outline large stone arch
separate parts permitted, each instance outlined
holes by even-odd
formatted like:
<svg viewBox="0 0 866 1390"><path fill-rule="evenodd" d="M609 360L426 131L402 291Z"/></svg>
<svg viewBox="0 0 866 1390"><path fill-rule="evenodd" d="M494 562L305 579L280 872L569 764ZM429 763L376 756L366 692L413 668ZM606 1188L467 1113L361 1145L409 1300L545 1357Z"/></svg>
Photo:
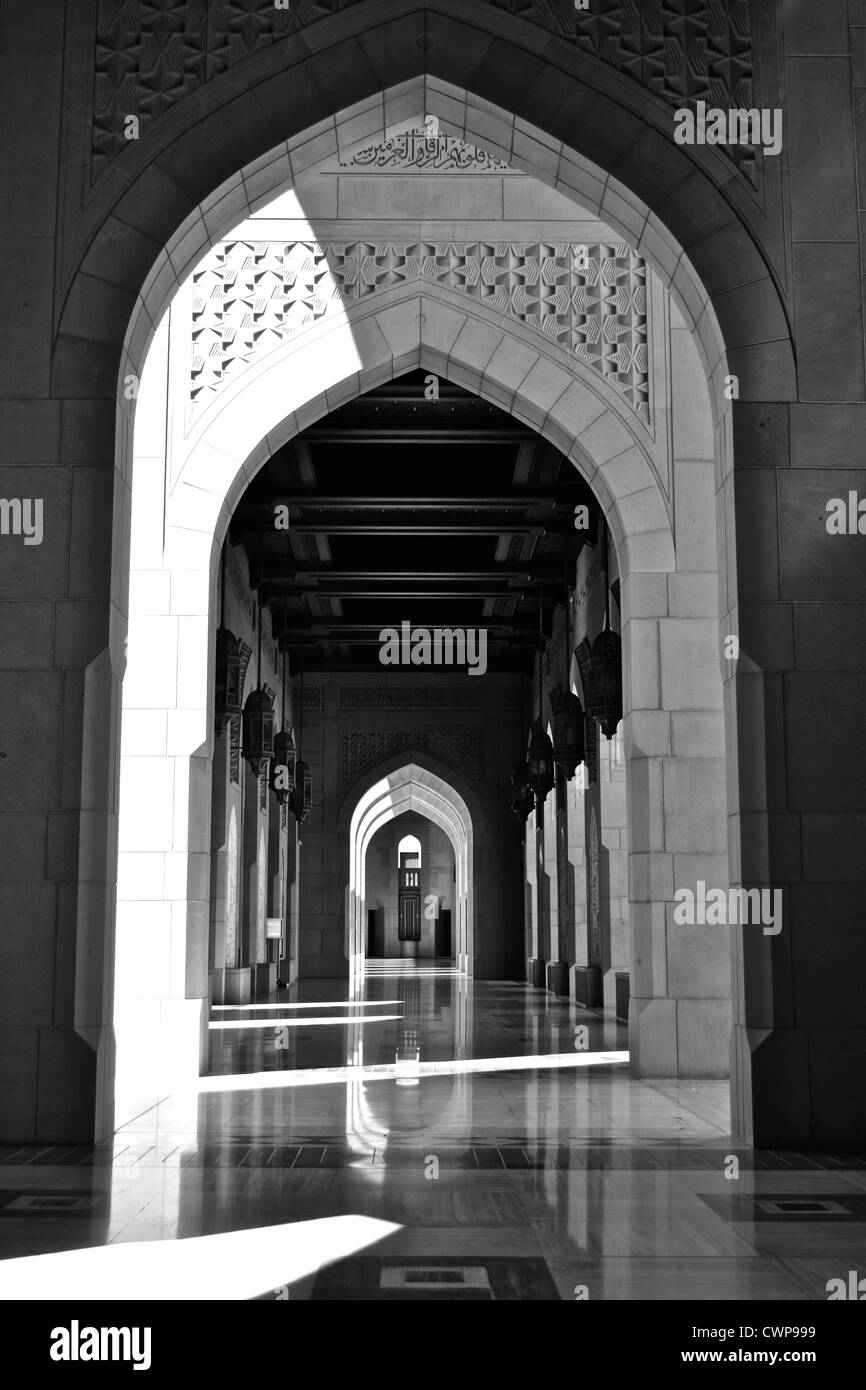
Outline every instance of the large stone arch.
<svg viewBox="0 0 866 1390"><path fill-rule="evenodd" d="M585 167L585 156L593 150L600 156L605 145L605 162L618 167L645 130L635 117L617 152L615 134L585 133L576 144L582 147L584 158L572 162L564 156L554 112L541 118L537 129L553 139L542 143L544 152L537 152L538 164L533 166L531 153L520 153L518 146L529 148L533 138L526 118L507 117L512 133L511 143L498 146L494 135L485 135L476 124L479 110L498 120L498 113L490 111L490 100L484 96L476 106L467 94L463 133L510 157L518 167L533 168L550 182L557 182L549 170L553 158L558 166L568 166L570 177L578 180L580 188L564 180L556 185L586 201L593 181L601 196L595 201L605 218L638 246L668 283L683 308L687 326L695 332L703 360L715 383L712 397L717 409L717 458L723 482L729 482L731 443L727 417L718 413L724 409L720 387L726 366L735 371L741 360L749 362L749 372L743 376L743 394L788 399L793 389L793 362L783 310L774 280L746 223L749 219L732 210L728 192L721 192L722 185L730 176L730 168L715 164L710 153L683 152L673 145L670 112L655 112L658 128L653 133L653 147L670 171L670 177L656 181L655 188L697 187L707 195L701 213L706 214L698 235L689 225L688 199L684 199L686 210L668 215L668 225L683 232L679 247L666 232L665 224L652 210L652 202L629 194L629 185L619 183L604 174L599 181L599 167ZM82 388L92 395L114 396L117 379L140 365L154 326L147 307L163 303L171 293L178 277L183 275L214 236L236 218L242 205L232 203L239 195L236 188L219 187L209 155L202 165L210 169L201 188L205 195L198 206L188 208L181 235L166 238L173 246L166 262L157 265L147 286L138 276L162 234L157 229L162 212L153 205L143 217L150 227L142 239L133 238L134 250L127 239L122 254L116 225L105 240L95 224L88 254L82 260L68 295L62 296L63 308L59 324L55 362L57 390L73 394ZM106 282L112 285L119 253L123 264L121 278L136 285L134 298L125 291L101 293L98 302L102 307L100 323L90 320L101 346L98 352L87 354L86 380L79 376L84 357L75 327L80 320L82 298L92 287L88 278L98 265ZM122 635L126 607L122 565L116 566L110 652L110 662L94 663L91 675L91 707L109 708L112 702L105 688L111 683L111 673L123 670ZM731 288L729 270L726 278L709 275L707 296L683 249L683 240L693 246L700 239L703 249L699 260L712 270L713 246L725 260L733 228L734 238L746 248L737 265L744 266L748 284ZM673 568L669 518L640 540L640 560L631 562L634 572L670 572ZM738 325L749 320L748 305L752 302L761 309L755 320L762 324L753 343L736 343L742 332ZM129 500L123 489L129 474L118 481L115 498L116 531L122 536ZM261 173L260 186L266 193L274 188L274 161L259 154L260 168L250 172L251 180ZM120 422L120 459L128 458L132 423L130 411ZM85 749L86 776L92 781L106 755L92 749ZM113 208L128 226L135 222L130 203L124 205L118 184ZM135 312L123 357L117 350L123 334L116 331L126 323L131 304ZM89 852L87 836L82 837L82 860L99 864L105 857L97 848ZM433 369L442 367L433 354L442 352L441 343L425 343L426 361ZM519 393L508 380L502 383L506 399L520 413ZM94 894L100 895L99 873L87 874L83 892L85 911L91 883L95 883ZM135 187L139 204L147 184L145 168L140 179L124 185L128 193ZM612 524L620 546L627 544L627 526L616 531L617 507L610 507ZM426 82L424 107L434 100L435 83ZM262 137L262 124L253 122L261 150L271 148ZM175 233L183 198L172 199ZM550 405L544 404L544 424L551 429L556 421L550 419ZM563 80L579 86L580 80L574 72L564 78L560 69L560 88ZM324 123L336 135L338 121L329 116ZM194 125L177 140L183 143L195 135ZM642 489L636 488L630 505L643 510L637 498ZM729 579L727 590L729 600L734 597L728 611L735 607L735 595ZM246 465L253 469L262 460L251 455ZM389 120L383 96L381 111L384 125ZM521 109L531 113L532 103L517 102ZM108 183L100 194L100 199L109 198ZM439 101L452 94L439 88ZM261 446L267 452L274 442L268 439ZM323 398L321 409L331 408L327 397ZM383 85L381 81L370 88L378 93ZM245 199L250 185L242 178ZM634 101L635 93L630 93L622 102ZM277 63L275 55L268 55L267 63ZM227 522L227 515L221 516L221 530ZM666 121L670 122L670 129L660 133ZM151 168L158 169L158 158L153 159ZM198 182L199 170L188 187ZM518 142L517 135L526 135L526 141ZM708 172L717 166L717 178ZM153 290L157 299L145 299ZM736 290L736 308L730 296ZM174 156L179 154L179 145L174 144ZM286 153L291 158L294 151L287 146ZM569 63L578 62L574 55L569 56ZM236 168L236 158L226 168ZM228 113L232 103L227 103L223 110ZM728 517L732 519L733 509L728 506ZM81 950L88 949L82 936ZM351 373L345 379L349 390ZM292 129L290 119L284 129ZM568 438L568 428L560 438ZM486 78L479 87L485 89ZM202 227L208 235L202 238ZM208 546L202 534L201 543Z"/></svg>
<svg viewBox="0 0 866 1390"><path fill-rule="evenodd" d="M419 366L442 374L521 417L565 452L593 486L610 523L619 561L626 681L626 723L633 766L633 837L637 1003L633 1048L643 1074L678 1074L688 1067L685 1050L699 1027L695 1008L686 1024L682 1000L668 998L668 979L653 977L665 939L664 901L673 873L674 851L693 848L682 818L658 838L666 814L663 788L651 765L662 753L658 723L664 700L658 665L663 622L669 635L676 624L668 615L666 578L677 573L677 550L669 505L636 424L609 397L609 389L535 331L437 288L423 290L410 282L320 321L253 365L204 412L177 472L168 477L159 404L165 402L166 336L156 336L141 387L141 428L135 428L129 669L124 688L124 708L153 707L151 652L158 652L167 684L173 739L150 772L147 829L136 824L141 765L136 747L124 736L121 752L121 818L118 884L118 960L132 962L143 915L135 886L159 873L175 886L168 917L194 940L198 907L189 889L208 853L208 773L211 753L217 562L234 506L263 461L298 431L372 385ZM159 997L141 1000L139 982L118 977L120 1071L142 1031L161 1039L154 1051L169 1063L153 1080L159 1091L180 1057L199 1057L207 979L191 984L188 952L167 958ZM679 610L684 640L680 656L691 654L697 624L701 656L714 664L715 614L690 616L685 588ZM718 1046L728 1020L725 984L715 986L718 1008L708 1032ZM706 937L710 972L728 971L717 944ZM471 958L471 902L466 900L461 955ZM712 426L707 420L703 433L704 468L713 468ZM715 842L697 847L723 860L723 829ZM152 601L153 592L180 594L179 604ZM695 546L682 535L679 544L685 566ZM145 864L138 841L149 844Z"/></svg>

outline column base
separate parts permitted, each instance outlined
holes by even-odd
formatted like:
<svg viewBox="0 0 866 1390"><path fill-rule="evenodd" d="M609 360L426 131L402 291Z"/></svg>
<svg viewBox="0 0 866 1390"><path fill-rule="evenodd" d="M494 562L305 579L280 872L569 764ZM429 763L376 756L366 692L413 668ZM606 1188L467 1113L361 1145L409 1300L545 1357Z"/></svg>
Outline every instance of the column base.
<svg viewBox="0 0 866 1390"><path fill-rule="evenodd" d="M548 962L546 968L546 987L549 992L559 996L569 996L569 968L567 962Z"/></svg>
<svg viewBox="0 0 866 1390"><path fill-rule="evenodd" d="M116 1120L119 1127L164 1097L187 1089L208 1067L208 1003L205 997L195 999L129 999L116 1001L115 1029L117 1050L116 1088ZM194 1093L191 1101L198 1103Z"/></svg>
<svg viewBox="0 0 866 1390"><path fill-rule="evenodd" d="M658 998L642 999L631 995L629 1009L630 1074L640 1078L725 1079L729 1072L728 1046L731 1034L731 1002L724 999Z"/></svg>
<svg viewBox="0 0 866 1390"><path fill-rule="evenodd" d="M570 987L575 1002L590 1008L599 1008L603 1006L603 972L600 967L580 966L574 966L571 971Z"/></svg>
<svg viewBox="0 0 866 1390"><path fill-rule="evenodd" d="M616 992L615 1015L618 1021L628 1024L630 993L630 973L618 971L615 975L615 988Z"/></svg>
<svg viewBox="0 0 866 1390"><path fill-rule="evenodd" d="M542 988L546 988L546 961L535 958L529 958L526 963L526 979L529 984L535 987Z"/></svg>
<svg viewBox="0 0 866 1390"><path fill-rule="evenodd" d="M251 998L251 966L227 968L225 972L225 996L224 1003L232 1005L244 1005L249 1003Z"/></svg>
<svg viewBox="0 0 866 1390"><path fill-rule="evenodd" d="M276 978L277 968L275 962L256 963L255 970L255 990L256 998L273 994L276 990Z"/></svg>

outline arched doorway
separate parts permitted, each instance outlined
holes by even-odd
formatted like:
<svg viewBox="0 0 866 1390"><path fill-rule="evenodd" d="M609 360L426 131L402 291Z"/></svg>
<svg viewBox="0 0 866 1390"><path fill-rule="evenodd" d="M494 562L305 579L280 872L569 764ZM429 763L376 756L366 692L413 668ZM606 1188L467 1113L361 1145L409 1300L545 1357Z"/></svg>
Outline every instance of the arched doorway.
<svg viewBox="0 0 866 1390"><path fill-rule="evenodd" d="M165 780L175 790L198 758L206 769L208 734L206 668L194 669L195 653L212 647L217 543L235 502L258 462L297 429L385 372L417 362L450 378L474 381L481 396L502 403L566 451L592 485L606 512L617 549L625 638L634 642L643 675L651 642L657 650L661 632L697 642L707 659L715 629L704 596L692 607L686 575L693 556L686 513L680 533L681 579L678 615L669 615L666 596L658 611L645 611L646 575L676 572L678 564L671 523L672 504L661 485L650 447L600 374L540 341L536 330L484 307L466 306L453 291L435 286L421 291L411 282L353 306L332 321L324 318L255 362L209 405L193 431L172 488L165 544L154 534L147 566L182 573L187 613L189 666L182 682L190 741L187 759ZM633 854L668 865L645 878L634 894L636 940L651 939L663 928L655 908L663 874L673 869L673 840L663 850L654 839L658 815L665 816L664 786L653 785L648 766L660 753L634 740L629 754L635 762ZM676 1040L682 1023L679 999L646 974L634 997L644 1005L636 1016L635 1052L645 1073L688 1067ZM627 716L649 728L660 699L689 704L688 693L661 695L651 676L642 687L648 694L627 701ZM709 406L703 432L692 436L692 470L709 480L713 466ZM170 645L176 617L132 612L159 647ZM124 844L121 861L120 921L134 921L123 870L135 867L135 851ZM201 1018L201 1003L185 993L177 1012L188 1029L187 1050ZM136 469L143 498L164 488L164 474ZM135 639L131 646L140 652L138 671L131 665L125 695L150 668L145 644ZM471 915L457 923L458 954L469 969ZM160 368L143 381L140 406L164 394ZM199 825L199 816L182 810L173 841L183 845L187 825ZM154 362L168 362L168 333L156 340ZM715 996L724 1003L724 963L717 957L711 967L720 977ZM723 836L717 826L717 838L708 848L723 858ZM139 514L144 528L155 509L145 501ZM169 827L179 804L175 798L162 826ZM235 472L227 499L222 496L223 479ZM133 780L137 750L127 743ZM293 399L297 406L287 422L281 414ZM671 808L684 836L686 817ZM188 912L188 901L179 898L173 911ZM694 765L693 776L705 777L704 765ZM725 1022L720 1006L716 1042ZM314 401L302 399L315 383ZM246 458L240 470L232 460ZM477 384L479 359L484 373Z"/></svg>
<svg viewBox="0 0 866 1390"><path fill-rule="evenodd" d="M475 929L473 911L475 895L474 840L472 817L464 799L444 778L413 761L381 776L374 777L354 802L349 825L349 880L347 890L350 968L354 978L362 973L366 951L367 902L366 897L366 856L371 841L378 830L408 809L416 810L447 834L455 856L455 951L458 967L471 973L474 962Z"/></svg>
<svg viewBox="0 0 866 1390"><path fill-rule="evenodd" d="M669 514L645 454L607 409L599 410L580 379L559 377L563 390L551 401L550 376L545 385L533 377L533 348L519 360L523 368L516 377L507 353L485 355L485 348L492 346L488 316L475 310L471 316L480 330L461 346L460 333L466 318L456 321L448 312L446 292L414 296L420 329L413 334L401 313L376 323L380 337L367 336L365 353L357 354L345 335L346 353L342 358L331 335L321 354L306 356L311 372L334 384L313 403L295 394L296 407L290 425L279 419L246 454L237 453L235 436L229 433L231 456L198 440L200 463L205 466L206 482L201 488L192 473L174 490L181 518L184 504L195 504L195 517L188 509L184 525L185 560L194 559L200 578L193 580L193 605L206 610L208 582L213 587L213 538L226 523L241 477L230 456L244 457L246 474L286 433L325 409L344 392L361 384L364 372L390 370L396 360L415 360L475 384L481 374L480 387L549 434L583 466L608 511L611 528L622 553L624 582L637 573L666 573L675 566ZM687 324L700 317L704 326L696 339L707 362L720 342L706 299L700 307L693 300ZM174 1011L188 1048L201 1027L200 1002L185 992ZM724 476L730 472L730 440L717 421L716 443L710 447ZM686 305L688 272L680 255L677 276L666 275ZM518 326L509 324L509 337L527 348L527 333ZM437 301L433 327L426 329L424 307L428 300ZM143 343L149 330L141 319L129 339ZM724 375L717 374L712 400L718 406ZM256 399L247 396L246 407L261 418ZM163 559L170 556L172 541L169 527ZM264 394L272 392L276 376L266 384L260 380ZM647 920L647 932L656 933L659 923ZM203 580L205 555L209 570L208 581ZM729 599L732 591L729 576L724 589ZM360 342L361 330L357 323L352 334ZM406 295L394 295L391 309ZM227 399L224 410L231 411L232 401ZM361 314L357 319L371 319L375 315ZM196 747L207 748L204 738ZM223 412L222 425L230 418Z"/></svg>

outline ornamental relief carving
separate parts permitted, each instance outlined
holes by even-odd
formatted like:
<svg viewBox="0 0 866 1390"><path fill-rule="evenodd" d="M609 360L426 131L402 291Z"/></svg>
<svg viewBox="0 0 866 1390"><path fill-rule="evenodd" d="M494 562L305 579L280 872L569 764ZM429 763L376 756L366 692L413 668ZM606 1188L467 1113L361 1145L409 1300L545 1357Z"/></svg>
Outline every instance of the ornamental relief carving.
<svg viewBox="0 0 866 1390"><path fill-rule="evenodd" d="M483 708L486 703L485 691L405 686L388 689L361 685L340 687L339 705L340 711L383 710L401 710L415 708L457 708L476 709Z"/></svg>
<svg viewBox="0 0 866 1390"><path fill-rule="evenodd" d="M94 183L129 146L123 130L127 115L136 115L142 132L178 101L253 54L356 5L363 0L292 0L286 10L269 0L99 0L96 9L91 164L91 178ZM752 49L748 0L594 0L586 11L577 11L572 0L485 0L490 5L547 32L623 74L674 107L691 106L700 98L717 107L753 106ZM757 182L755 151L733 148L727 152L751 183Z"/></svg>
<svg viewBox="0 0 866 1390"><path fill-rule="evenodd" d="M238 842L237 819L234 805L232 805L226 853L225 927L224 950L224 959L226 968L234 968L237 964L238 892Z"/></svg>
<svg viewBox="0 0 866 1390"><path fill-rule="evenodd" d="M507 163L472 145L438 131L438 122L435 117L429 117L424 128L404 131L355 151L338 162L341 168L371 171L398 169L424 169L440 172L464 172L481 173L510 171Z"/></svg>
<svg viewBox="0 0 866 1390"><path fill-rule="evenodd" d="M440 761L456 768L473 783L480 779L480 741L478 731L432 731L428 729L412 730L361 730L344 732L342 736L341 776L343 785L350 783L359 775L391 754L410 748L428 752Z"/></svg>
<svg viewBox="0 0 866 1390"><path fill-rule="evenodd" d="M195 418L237 374L311 324L386 289L414 281L445 286L524 324L572 355L615 387L646 426L651 424L647 265L626 243L517 242L345 242L225 240L216 246L193 275L192 305L191 420Z"/></svg>

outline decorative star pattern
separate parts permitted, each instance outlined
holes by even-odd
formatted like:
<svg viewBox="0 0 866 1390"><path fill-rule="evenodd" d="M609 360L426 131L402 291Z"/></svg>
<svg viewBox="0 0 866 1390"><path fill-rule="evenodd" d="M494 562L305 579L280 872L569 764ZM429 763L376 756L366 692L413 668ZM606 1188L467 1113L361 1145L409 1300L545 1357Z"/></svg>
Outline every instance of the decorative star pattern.
<svg viewBox="0 0 866 1390"><path fill-rule="evenodd" d="M272 0L98 0L95 54L92 177L95 181L125 149L124 116L137 114L142 129L190 91L250 55L314 23L353 7L363 0L291 0L290 10L276 9ZM485 0L489 4L548 31L619 70L674 106L690 105L700 99L723 109L751 107L753 100L752 61L748 0L592 0L588 11L576 11L572 0ZM750 182L757 183L757 153L745 147L732 147L727 151Z"/></svg>
<svg viewBox="0 0 866 1390"><path fill-rule="evenodd" d="M344 786L389 754L410 748L426 751L441 761L461 769L467 776L478 779L480 760L479 735L477 731L433 731L423 727L413 730L399 730L381 731L357 730L344 732L342 739L341 774Z"/></svg>
<svg viewBox="0 0 866 1390"><path fill-rule="evenodd" d="M471 297L495 312L512 317L569 352L615 387L645 424L650 424L647 282L646 263L624 243L589 244L585 258L578 243L289 242L222 241L193 275L192 333L193 345L190 388L191 419L212 401L224 384L258 359L325 316L385 290L413 281L432 282Z"/></svg>

